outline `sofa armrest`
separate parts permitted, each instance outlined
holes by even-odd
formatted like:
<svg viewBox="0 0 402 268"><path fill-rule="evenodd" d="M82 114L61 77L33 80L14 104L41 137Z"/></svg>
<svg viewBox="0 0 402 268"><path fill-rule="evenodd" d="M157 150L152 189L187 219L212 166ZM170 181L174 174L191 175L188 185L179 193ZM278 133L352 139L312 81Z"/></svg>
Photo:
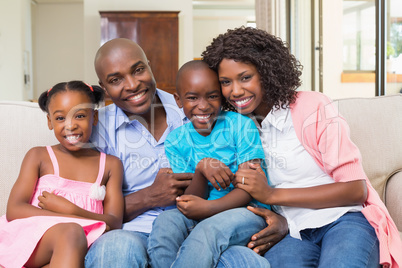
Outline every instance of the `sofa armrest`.
<svg viewBox="0 0 402 268"><path fill-rule="evenodd" d="M402 193L402 170L399 170L390 177L387 183L385 191L385 203L388 210L397 227L401 231L402 229L402 195L399 193ZM402 240L402 231L400 234Z"/></svg>

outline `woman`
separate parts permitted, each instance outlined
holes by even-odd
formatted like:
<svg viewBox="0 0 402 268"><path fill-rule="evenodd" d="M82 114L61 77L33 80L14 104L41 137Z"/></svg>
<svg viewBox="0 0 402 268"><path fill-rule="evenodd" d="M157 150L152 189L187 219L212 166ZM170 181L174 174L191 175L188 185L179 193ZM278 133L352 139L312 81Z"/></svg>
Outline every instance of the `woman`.
<svg viewBox="0 0 402 268"><path fill-rule="evenodd" d="M269 250L265 255L273 267L379 267L379 264L401 266L402 262L402 246L398 231L387 210L367 178L361 164L360 152L350 139L348 126L328 97L317 92L299 92L295 91L301 84L300 77L302 67L281 40L260 29L241 27L227 32L216 37L201 55L211 68L218 72L223 94L229 105L236 109L238 113L249 115L256 123L259 128L268 167L269 180L274 187L270 187L260 169L237 171L234 183L237 187L246 191L260 202L274 206L275 210L286 218L289 224L289 235Z"/></svg>

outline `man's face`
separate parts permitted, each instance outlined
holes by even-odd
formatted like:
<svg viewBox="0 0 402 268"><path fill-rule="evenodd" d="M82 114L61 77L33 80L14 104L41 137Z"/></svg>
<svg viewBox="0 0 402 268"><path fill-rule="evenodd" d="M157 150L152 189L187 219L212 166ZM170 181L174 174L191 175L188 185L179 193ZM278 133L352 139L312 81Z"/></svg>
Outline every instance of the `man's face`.
<svg viewBox="0 0 402 268"><path fill-rule="evenodd" d="M154 101L156 89L156 83L148 61L143 51L135 43L125 42L122 44L118 44L113 47L110 47L96 59L95 66L100 84L106 91L113 102L125 112L128 116L145 114L150 111L151 105Z"/></svg>

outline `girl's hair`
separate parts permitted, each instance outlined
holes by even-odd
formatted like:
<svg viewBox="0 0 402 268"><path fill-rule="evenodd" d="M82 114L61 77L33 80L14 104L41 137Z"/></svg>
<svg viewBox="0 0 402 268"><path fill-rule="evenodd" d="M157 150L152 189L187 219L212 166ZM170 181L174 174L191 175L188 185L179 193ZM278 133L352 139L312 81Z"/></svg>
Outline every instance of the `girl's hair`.
<svg viewBox="0 0 402 268"><path fill-rule="evenodd" d="M281 39L270 34L263 30L244 26L236 29L229 29L226 33L218 35L201 55L204 61L213 69L217 71L219 65L223 59L230 59L240 62L253 64L256 68L261 78L261 85L265 92L266 100L270 103L277 109L286 107L296 100L296 90L301 84L300 77L302 73L302 66L298 60L291 54L287 46Z"/></svg>
<svg viewBox="0 0 402 268"><path fill-rule="evenodd" d="M38 99L38 103L40 107L43 111L48 113L48 106L51 99L54 95L60 92L73 91L78 91L86 94L94 105L98 105L104 98L104 91L101 87L97 86L92 86L80 81L73 80L75 81L63 82L59 83L54 86L50 89L42 93Z"/></svg>

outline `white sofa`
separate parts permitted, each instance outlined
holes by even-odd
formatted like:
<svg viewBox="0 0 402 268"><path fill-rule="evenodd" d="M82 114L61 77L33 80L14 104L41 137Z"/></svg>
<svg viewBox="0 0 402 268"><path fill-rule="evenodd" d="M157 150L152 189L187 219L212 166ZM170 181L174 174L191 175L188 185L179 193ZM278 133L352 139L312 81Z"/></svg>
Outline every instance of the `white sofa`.
<svg viewBox="0 0 402 268"><path fill-rule="evenodd" d="M398 95L369 98L355 98L336 100L341 114L346 118L350 126L352 139L361 150L364 168L371 182L384 201L402 236L402 103L402 95ZM31 147L41 145L49 145L58 143L52 132L48 128L45 114L41 111L36 103L24 102L10 102L0 101L0 188L0 215L5 214L8 197L11 188L19 173L20 165L25 154Z"/></svg>

